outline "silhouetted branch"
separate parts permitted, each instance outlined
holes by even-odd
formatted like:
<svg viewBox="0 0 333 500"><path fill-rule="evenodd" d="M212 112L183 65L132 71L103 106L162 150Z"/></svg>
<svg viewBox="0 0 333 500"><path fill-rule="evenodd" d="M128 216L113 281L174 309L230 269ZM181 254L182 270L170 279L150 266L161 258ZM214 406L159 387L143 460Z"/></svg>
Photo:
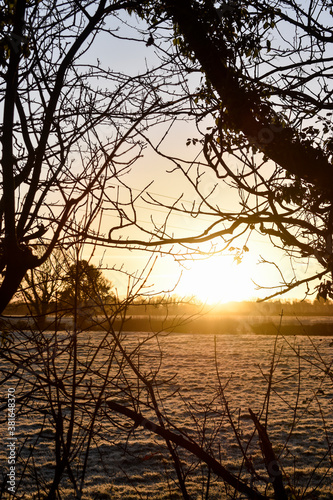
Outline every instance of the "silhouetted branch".
<svg viewBox="0 0 333 500"><path fill-rule="evenodd" d="M288 500L288 497L285 491L282 479L282 473L279 468L278 462L273 449L266 430L264 426L260 423L256 416L250 408L249 410L250 416L254 423L259 435L263 456L266 468L273 485L276 500Z"/></svg>
<svg viewBox="0 0 333 500"><path fill-rule="evenodd" d="M162 437L163 439L171 441L182 448L187 450L194 455L200 460L204 461L213 472L238 491L247 495L249 499L260 500L265 500L267 497L261 494L248 486L231 473L196 443L184 438L184 437L160 426L143 417L143 415L132 410L114 401L107 400L107 404L110 409L129 418L134 422L135 426L141 425L148 430Z"/></svg>

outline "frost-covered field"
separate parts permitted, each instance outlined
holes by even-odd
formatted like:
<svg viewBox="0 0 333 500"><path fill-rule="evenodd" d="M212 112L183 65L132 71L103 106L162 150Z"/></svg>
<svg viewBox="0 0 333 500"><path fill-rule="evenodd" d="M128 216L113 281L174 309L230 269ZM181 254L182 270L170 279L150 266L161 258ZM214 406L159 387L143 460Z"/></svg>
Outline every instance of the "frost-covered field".
<svg viewBox="0 0 333 500"><path fill-rule="evenodd" d="M143 345L136 361L145 373L151 372L161 364L159 380L173 378L165 389L161 387L159 396L169 395L163 402L163 410L174 426L200 442L211 440L211 447L214 453L230 471L237 473L242 462L242 456L224 406L224 396L241 444L255 467L263 476L267 477L253 423L249 416L248 407L258 414L268 405L268 434L285 475L285 482L305 495L301 498L333 499L331 444L333 440L333 387L331 367L333 355L333 343L331 337L278 337L249 334L229 334L216 336L195 334L173 334L153 339ZM165 445L147 430L136 428L129 435L115 428L113 418L120 422L105 405L105 412L97 417L89 456L82 498L150 499L183 498L174 481L175 477ZM53 477L56 430L50 409L46 407L37 412L32 404L30 408L18 408L16 436L20 445L22 459L17 462L17 494L24 498L43 498L42 490ZM187 485L192 499L205 498L207 487L207 470L186 453L182 453L181 457L188 474ZM78 358L88 360L102 333L86 334L80 338ZM227 499L224 483L212 476L207 499ZM123 343L129 352L146 334L129 333ZM53 357L59 371L64 370L68 360L64 354ZM76 498L65 480L62 484L62 499ZM108 355L102 348L93 363L100 367ZM269 400L265 399L272 360L274 361ZM2 446L0 459L6 470L7 450ZM16 389L16 399L26 386L23 378ZM72 464L82 462L83 450L82 445ZM6 442L6 426L2 425L2 443ZM39 494L34 485L34 478L38 477ZM2 392L7 391L7 382L2 385ZM31 370L41 370L41 366L37 364ZM147 412L146 417L153 419L152 413ZM29 455L34 457L27 462ZM77 399L83 395L78 392ZM246 480L251 481L249 473ZM21 468L28 462L26 469Z"/></svg>

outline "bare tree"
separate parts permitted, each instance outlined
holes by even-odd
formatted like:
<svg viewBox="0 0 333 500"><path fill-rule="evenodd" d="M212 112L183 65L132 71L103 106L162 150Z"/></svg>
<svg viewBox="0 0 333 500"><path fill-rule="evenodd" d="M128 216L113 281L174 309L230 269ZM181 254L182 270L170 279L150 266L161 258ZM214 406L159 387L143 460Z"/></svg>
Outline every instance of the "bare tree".
<svg viewBox="0 0 333 500"><path fill-rule="evenodd" d="M2 146L1 251L1 271L4 277L0 289L0 310L2 311L16 291L27 270L35 268L48 258L55 246L85 239L87 235L100 234L106 214L115 216L114 226L123 227L126 223L123 205L131 210L135 197L127 185L124 175L141 155L145 145L138 135L139 131L146 129L153 123L168 120L168 107L174 107L175 112L182 113L181 104L185 98L165 88L161 94L158 90L177 74L167 71L167 61L152 69L143 66L141 74L127 75L101 66L97 56L95 62L89 63L89 51L99 34L114 41L124 38L145 45L145 30L121 34L112 23L119 22L118 13L125 15L138 4L134 1L54 3L28 3L24 0L20 0L14 4L5 3L1 10L1 49L0 96L3 116L1 128ZM41 256L32 250L40 243L45 250Z"/></svg>
<svg viewBox="0 0 333 500"><path fill-rule="evenodd" d="M257 231L290 256L292 277L281 274L281 279L269 296L277 295L300 285L316 283L319 297L332 297L332 99L331 80L332 58L330 54L332 37L330 4L324 1L309 2L305 7L289 0L272 4L265 2L212 2L167 0L158 3L148 2L143 16L150 19L152 28L158 34L160 24L164 29L167 18L174 23L173 37L178 61L184 75L202 73L203 79L198 87L196 78L189 93L191 114L196 121L198 131L196 137L188 137L187 146L195 150L193 156L175 157L166 138L165 143L151 144L159 154L173 163L175 171L182 172L190 185L187 192L197 193L193 203L188 203L185 191L174 202L167 204L159 197L151 194L145 198L153 208L163 206L169 211L168 224L157 227L142 227L142 237L148 234L148 246L181 243L189 248L210 240L223 238L221 248L234 248L238 259L247 251L253 234ZM187 238L172 230L172 214L182 213L195 220L205 217L212 218L203 231ZM223 201L223 190L231 187L238 191L238 201L227 207ZM297 272L297 263L306 261L321 265L306 276ZM140 245L140 240L129 236L127 244ZM216 182L207 189L213 176Z"/></svg>
<svg viewBox="0 0 333 500"><path fill-rule="evenodd" d="M48 259L37 268L28 270L20 286L20 292L27 304L32 314L36 316L36 320L42 329L46 323L46 315L54 311L58 295L62 288L62 281L68 267L65 257L60 249L55 249ZM44 253L37 250L37 253Z"/></svg>
<svg viewBox="0 0 333 500"><path fill-rule="evenodd" d="M181 243L185 258L188 252L200 253L197 244L222 236L222 246L229 249L237 238L246 237L236 254L239 259L248 248L248 234L257 229L288 250L292 257L315 258L324 268L312 278L323 277L331 272L331 149L327 137L331 129L330 118L324 116L318 135L307 123L308 117L330 108L330 93L321 82L329 78L330 58L322 55L323 68L316 74L310 69L318 63L318 55L330 41L331 29L319 24L317 13L327 5L315 3L307 13L293 2L282 2L291 9L287 14L268 4L221 3L218 11L210 1L117 2L29 3L19 0L0 11L3 30L1 41L3 123L2 128L2 216L1 267L4 277L0 291L0 310L4 309L26 273L46 261L57 244L66 248L84 241L96 245L156 248ZM47 336L26 329L8 338L0 350L2 382L19 388L18 408L20 419L38 413L38 433L32 447L21 450L23 470L18 488L22 487L27 472L38 497L59 498L68 484L77 498L82 498L92 441L103 442L103 425L107 420L114 444L119 443L120 429L124 447L140 425L161 437L172 463L182 497L190 498L187 479L199 464L206 463L206 499L212 471L232 488L231 498L239 491L253 498L286 498L287 475L283 470L283 457L278 457L270 440L268 426L271 396L274 391L275 355L268 375L263 373L268 385L261 414L249 413L265 468L254 466L247 447L242 442L217 369L219 405L205 407L202 421L192 412L193 421L199 432L197 439L176 426L163 406L176 393L171 380L158 377L163 356L159 350L155 362L142 363L142 348L153 336L128 347L122 335L128 308L146 282L144 271L135 290L130 286L128 296L112 311L105 310L102 339L89 343L76 320L73 331L52 332ZM136 76L113 72L97 64L83 65L84 58L99 32L117 38L118 32L107 24L109 17L135 12L151 21L148 47L157 43L159 25L172 18L176 24L175 48L179 72L168 74L169 55L164 52L159 67ZM198 195L198 201L186 205L182 195L169 205L151 193L135 195L122 176L141 155L146 143L173 162L175 169L184 173L191 190ZM154 142L149 132L150 124L164 122L171 126L177 117L193 116L200 134L188 143L201 149L201 156L195 155L195 160L181 159L162 149L170 128L166 128L162 139ZM241 454L241 468L233 474L220 462L218 431L227 418ZM208 170L216 174L216 182L238 188L242 208L228 211L213 199L215 188L205 193L202 185ZM201 214L211 217L211 225L195 237L175 236L168 224L175 212L196 220ZM284 22L303 31L303 36L294 38L292 47L273 46L267 32ZM152 207L165 208L166 217L162 224L141 225L135 204L143 198ZM35 461L45 439L52 439L51 479L44 476ZM199 90L191 92L183 75L205 71L207 79ZM319 358L309 360L331 382L331 365ZM320 103L307 95L316 78L321 92ZM293 57L304 53L296 43L306 43L308 59L293 63ZM105 213L116 215L116 222L102 230ZM216 432L209 438L207 421L213 412ZM214 117L212 128L200 131L204 118ZM195 457L193 466L186 467L183 452ZM331 294L331 283L323 283L320 294ZM329 468L332 464L330 435L327 431ZM33 252L36 244L44 244L42 257ZM122 240L113 236L119 231L130 237ZM120 199L117 187L121 185L127 194ZM304 65L310 68L308 75L299 74ZM77 315L78 293L74 295L74 310ZM300 282L284 282L286 290ZM296 392L295 423L300 391ZM115 329L115 320L120 318L120 329ZM281 71L280 56L285 63Z"/></svg>
<svg viewBox="0 0 333 500"><path fill-rule="evenodd" d="M55 249L48 259L36 269L32 269L27 272L20 287L20 292L38 324L43 328L46 324L46 314L64 315L69 313L73 316L76 310L80 311L81 320L90 320L101 312L101 307L111 306L111 302L114 303L116 298L111 291L112 285L105 277L100 269L85 260L74 260L73 256L68 253L66 255L59 249Z"/></svg>
<svg viewBox="0 0 333 500"><path fill-rule="evenodd" d="M13 7L5 6L2 11L3 34L1 44L2 49L3 155L3 215L1 309L8 303L27 270L42 264L57 243L64 244L71 238L109 246L119 245L149 247L182 243L189 252L200 243L222 237L223 247L235 248L239 259L246 250L249 234L258 231L289 254L293 263L303 259L314 259L322 268L308 277L281 278L276 294L320 278L319 294L324 297L331 293L332 222L330 176L331 172L330 57L331 30L325 21L330 14L328 4L317 1L306 11L292 1L283 2L285 9L270 4L251 2L245 7L241 2L160 2L134 2L56 4L47 14L40 8L22 1ZM145 45L154 47L160 54L160 65L135 76L110 71L98 64L86 64L84 59L98 34L123 38L111 27L110 20L118 18L118 13L126 16L134 13L151 23L142 30L136 29ZM169 205L150 193L146 196L134 195L122 176L141 154L147 144L174 163L175 169L185 174L184 195ZM167 153L163 146L168 137L168 126L161 140L152 139L149 126L167 121L169 126L186 116L193 118L198 128L198 137L189 138L188 144L200 148L191 159L176 158L166 141ZM167 227L176 212L197 220L200 215L209 216L212 222L198 235L187 238ZM216 185L233 186L239 194L239 207L225 208L214 196L215 188L205 189L207 172L216 176ZM141 226L135 203L144 199L153 210L164 205L166 214L164 223ZM30 248L39 240L47 247L44 255L38 258ZM103 232L106 212L118 217L107 233ZM185 203L185 192L196 193L197 201L191 204ZM192 73L206 75L199 86ZM169 41L174 41L174 54L166 51ZM123 195L121 200L116 186L122 186ZM170 21L174 22L177 31L172 31ZM232 244L240 236L240 245ZM213 119L207 129L206 120Z"/></svg>

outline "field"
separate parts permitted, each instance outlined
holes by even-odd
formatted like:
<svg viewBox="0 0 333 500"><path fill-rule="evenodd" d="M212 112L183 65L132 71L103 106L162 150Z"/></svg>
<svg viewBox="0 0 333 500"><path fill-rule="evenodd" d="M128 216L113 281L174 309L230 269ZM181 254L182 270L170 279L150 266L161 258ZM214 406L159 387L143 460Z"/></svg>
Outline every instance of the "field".
<svg viewBox="0 0 333 500"><path fill-rule="evenodd" d="M267 478L259 442L248 409L267 420L267 431L281 468L287 489L298 492L298 498L333 499L331 446L333 439L332 405L333 401L332 364L333 345L331 337L283 336L261 335L240 332L236 335L231 333L217 336L197 333L179 333L161 334L148 340L148 333L129 333L120 340L133 361L147 377L154 374L160 407L167 422L173 430L202 443L227 469L236 474L240 471L245 480L263 489ZM133 397L140 392L144 400L144 387L136 388L137 381L126 367L120 368L119 354L101 332L84 332L77 338L77 373L83 376L75 389L75 424L72 441L73 451L72 472L79 490L82 465L87 458L85 481L82 485L82 499L182 498L165 443L149 431L140 427L134 428L131 423L112 413L106 404L111 398L120 401L130 390ZM14 387L17 401L16 429L18 457L16 468L16 491L19 498L44 498L54 476L59 426L49 402L61 402L63 434L66 435L70 414L70 390L74 381L68 368L74 360L70 352L70 335L61 331L56 339L49 333L47 357L24 334L16 344L16 356L28 349L31 362L28 370L21 366L11 379L2 383L2 402L9 386ZM222 480L208 474L207 468L188 453L179 450L190 498L228 499L227 489ZM90 415L87 409L105 374L110 352L114 358L107 388L95 419L93 434L88 433ZM65 470L60 488L62 499L76 498L73 493L73 482ZM61 377L67 389L59 396L59 386L49 390L41 381L49 370L49 378ZM257 474L256 478L244 467L244 457L241 450L245 451ZM150 403L140 408L145 417L157 421ZM5 471L8 451L3 445L0 458ZM6 427L3 421L1 443L6 444ZM89 455L86 455L87 438L91 439ZM96 380L90 378L95 369ZM52 343L54 356L50 356ZM128 385L123 389L124 379ZM141 348L136 350L139 341Z"/></svg>

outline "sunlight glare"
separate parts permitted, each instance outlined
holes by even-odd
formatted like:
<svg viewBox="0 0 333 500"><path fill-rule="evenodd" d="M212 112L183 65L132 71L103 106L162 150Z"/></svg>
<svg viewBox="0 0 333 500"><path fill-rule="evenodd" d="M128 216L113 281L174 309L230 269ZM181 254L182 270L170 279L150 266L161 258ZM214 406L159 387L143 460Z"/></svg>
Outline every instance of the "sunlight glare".
<svg viewBox="0 0 333 500"><path fill-rule="evenodd" d="M251 280L255 275L255 264L246 258L239 264L234 261L233 256L221 256L211 257L205 260L196 261L192 262L184 272L176 292L184 296L194 296L202 302L209 304L216 304L237 301L250 300L258 295L254 284Z"/></svg>

